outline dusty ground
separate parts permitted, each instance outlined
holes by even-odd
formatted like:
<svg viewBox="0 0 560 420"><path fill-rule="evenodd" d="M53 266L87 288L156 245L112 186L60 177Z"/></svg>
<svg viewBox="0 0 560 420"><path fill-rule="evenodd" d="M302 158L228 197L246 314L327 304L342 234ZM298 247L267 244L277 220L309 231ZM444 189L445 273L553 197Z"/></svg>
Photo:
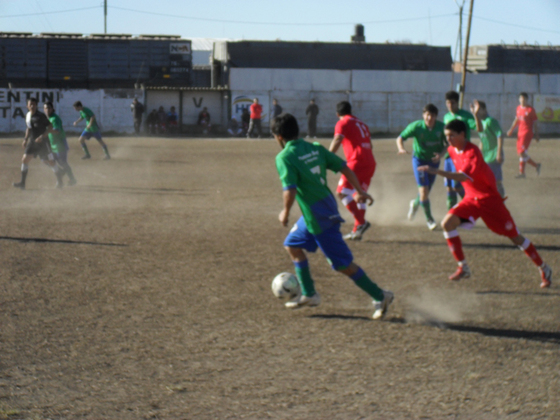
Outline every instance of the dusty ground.
<svg viewBox="0 0 560 420"><path fill-rule="evenodd" d="M288 231L277 222L282 197L273 162L278 148L273 141L195 140L128 138L106 139L114 158L104 162L98 144L90 144L94 159L83 162L74 137L70 157L79 185L54 191L54 175L37 161L31 162L27 192L12 189L11 183L19 179L20 140L0 139L0 418L21 419L462 419L560 419L560 284L542 292L536 267L506 239L493 235L482 225L461 235L474 277L457 284L445 280L455 267L440 231L428 232L421 213L413 223L406 221L408 203L415 193L409 157L397 156L393 140L375 141L378 169L371 190L377 201L367 217L374 225L361 243L350 243L357 262L383 287L395 291L396 300L384 322L373 322L371 301L345 277L331 271L321 254L311 256L312 271L323 299L321 307L289 312L270 293L270 282L278 272L293 270L281 242ZM542 175L538 180L530 168L528 180L513 180L517 165L512 141L507 141L505 173L507 204L522 231L533 241L560 278L560 141L546 140L532 146L531 155L544 163ZM440 220L445 213L444 191L440 178L432 194L434 214Z"/></svg>

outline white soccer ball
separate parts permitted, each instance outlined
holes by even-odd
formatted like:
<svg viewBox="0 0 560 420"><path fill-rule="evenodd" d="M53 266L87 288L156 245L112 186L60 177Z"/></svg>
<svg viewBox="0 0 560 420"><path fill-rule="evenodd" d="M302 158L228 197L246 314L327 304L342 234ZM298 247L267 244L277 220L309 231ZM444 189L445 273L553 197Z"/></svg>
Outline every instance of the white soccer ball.
<svg viewBox="0 0 560 420"><path fill-rule="evenodd" d="M288 272L284 272L279 274L273 279L271 287L274 295L278 298L286 298L284 297L292 298L298 296L300 293L300 286L296 276Z"/></svg>

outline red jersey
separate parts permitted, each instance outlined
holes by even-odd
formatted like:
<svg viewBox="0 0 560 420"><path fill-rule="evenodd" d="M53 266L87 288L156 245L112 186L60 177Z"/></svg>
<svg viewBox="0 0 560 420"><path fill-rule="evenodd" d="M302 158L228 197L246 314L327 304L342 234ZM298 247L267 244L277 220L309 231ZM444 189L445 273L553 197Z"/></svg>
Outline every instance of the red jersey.
<svg viewBox="0 0 560 420"><path fill-rule="evenodd" d="M253 119L260 119L261 117L262 111L262 107L261 105L257 103L253 103L250 107L250 118Z"/></svg>
<svg viewBox="0 0 560 420"><path fill-rule="evenodd" d="M535 111L533 107L529 106L523 107L519 105L516 110L516 117L518 121L518 137L523 137L528 136L532 138L533 134L533 126L534 122L538 119Z"/></svg>
<svg viewBox="0 0 560 420"><path fill-rule="evenodd" d="M347 163L350 168L369 166L375 165L375 160L373 154L369 129L367 125L352 115L347 115L338 121L335 127L335 136L340 135L344 137L342 144Z"/></svg>
<svg viewBox="0 0 560 420"><path fill-rule="evenodd" d="M460 151L450 145L448 149L449 154L456 168L456 172L465 174L469 179L461 182L465 191L465 199L473 199L477 200L492 197L498 197L501 201L501 196L497 190L495 177L489 165L485 162L482 154L479 148L472 143L467 142L465 146L464 150Z"/></svg>

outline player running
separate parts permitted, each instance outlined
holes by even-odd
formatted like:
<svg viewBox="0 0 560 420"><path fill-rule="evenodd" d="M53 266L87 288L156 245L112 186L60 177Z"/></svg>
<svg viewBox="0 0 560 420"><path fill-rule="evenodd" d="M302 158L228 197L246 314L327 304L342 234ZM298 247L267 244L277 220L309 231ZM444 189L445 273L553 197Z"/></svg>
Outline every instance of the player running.
<svg viewBox="0 0 560 420"><path fill-rule="evenodd" d="M448 278L452 281L470 277L471 273L463 253L461 240L457 230L459 226L469 229L473 227L477 219L481 218L490 230L497 234L506 236L526 254L539 269L541 277L540 288L547 288L551 285L552 269L542 260L533 244L519 232L512 217L504 204L504 200L498 192L495 179L491 169L484 161L481 150L466 139L466 126L464 122L459 120L455 120L445 125L445 135L450 145L448 149L449 154L458 172L443 171L429 166L418 167L418 170L440 175L464 183L465 195L462 201L448 212L441 223L447 243L452 254L458 263L458 270Z"/></svg>
<svg viewBox="0 0 560 420"><path fill-rule="evenodd" d="M410 153L404 147L403 142L412 137L414 139L413 146L412 166L418 187L419 193L415 199L411 200L408 215L409 221L413 219L420 205L422 206L427 221L427 225L430 230L434 230L437 226L432 215L430 205L429 194L434 183L436 176L423 171L416 170L420 166L428 165L435 168L439 168L441 155L444 151L447 144L444 133L444 123L437 121L438 109L434 104L427 104L423 110L423 119L410 123L399 136L396 141L399 154L406 154Z"/></svg>
<svg viewBox="0 0 560 420"><path fill-rule="evenodd" d="M285 240L284 245L294 263L296 274L302 290L302 295L286 303L286 308L298 308L304 306L316 306L320 304L320 296L315 290L305 250L315 252L319 246L333 268L351 278L355 284L373 298L374 308L373 319L382 318L394 298L393 292L383 290L373 283L363 270L353 262L353 257L340 232L340 224L343 220L338 212L336 200L327 185L327 169L342 173L356 191L356 202L373 204L373 199L361 186L356 176L343 160L333 153L328 151L318 143L309 143L299 137L299 129L297 121L291 114L282 114L273 120L271 129L276 140L283 150L276 156L276 166L283 188L283 209L279 215L279 220L284 226L288 225L290 211L296 199L303 214L293 227Z"/></svg>
<svg viewBox="0 0 560 420"><path fill-rule="evenodd" d="M67 161L67 153L69 149L61 118L56 113L52 102L46 102L44 105L44 110L52 126L52 130L49 135L50 146L54 156L55 160L62 170L62 177L67 174L69 178L68 186L74 186L77 182L74 176L71 168Z"/></svg>
<svg viewBox="0 0 560 420"><path fill-rule="evenodd" d="M503 149L504 137L499 122L488 114L485 102L474 100L471 110L475 118L476 128L481 141L480 146L485 162L489 165L495 177L498 191L502 197L505 197L505 191L503 185L502 166L504 159Z"/></svg>
<svg viewBox="0 0 560 420"><path fill-rule="evenodd" d="M512 136L515 127L518 126L517 141L517 151L519 158L519 174L514 178L521 179L526 178L525 171L525 166L527 162L536 169L537 176L540 175L541 167L541 163L537 163L533 161L527 152L531 143L533 136L538 143L539 137L536 112L528 103L528 93L522 92L519 96L519 105L516 110L516 116L511 127L507 132L507 136Z"/></svg>
<svg viewBox="0 0 560 420"><path fill-rule="evenodd" d="M367 192L376 167L376 162L373 155L370 134L368 126L351 114L352 110L350 102L344 101L337 103L337 116L339 120L335 127L334 137L328 150L335 154L342 144L348 167L355 173L363 190ZM365 220L366 204L353 199L357 192L343 173L337 186L337 196L354 217L355 221L352 231L343 238L350 240L361 240L366 230L370 228L371 224Z"/></svg>
<svg viewBox="0 0 560 420"><path fill-rule="evenodd" d="M22 158L21 175L21 181L13 184L13 186L22 190L26 189L26 180L28 173L28 163L35 157L39 156L42 162L51 168L55 174L57 181L56 188L62 188L62 172L56 163L49 144L48 135L52 130L52 126L45 114L38 112L37 99L31 97L27 102L28 112L26 116L26 123L27 127L23 146L25 150Z"/></svg>
<svg viewBox="0 0 560 420"><path fill-rule="evenodd" d="M73 123L74 127L80 122L85 119L87 124L79 139L82 148L85 154L81 159L92 159L85 141L90 139L93 135L103 148L105 155L104 160L109 160L110 157L107 145L103 142L100 130L94 113L88 108L84 107L80 101L76 101L73 105L74 109L80 113L80 118Z"/></svg>
<svg viewBox="0 0 560 420"><path fill-rule="evenodd" d="M464 122L467 128L466 131L466 140L470 142L471 138L471 129L476 129L476 123L473 115L467 111L460 109L458 104L459 100L459 94L454 91L448 91L445 96L446 102L446 107L449 112L444 116L443 121L446 124L454 120L460 120ZM457 194L463 197L464 191L459 182L447 178L444 182L447 189L447 206L450 210L457 202ZM452 160L448 157L446 157L444 163L444 171L455 172Z"/></svg>

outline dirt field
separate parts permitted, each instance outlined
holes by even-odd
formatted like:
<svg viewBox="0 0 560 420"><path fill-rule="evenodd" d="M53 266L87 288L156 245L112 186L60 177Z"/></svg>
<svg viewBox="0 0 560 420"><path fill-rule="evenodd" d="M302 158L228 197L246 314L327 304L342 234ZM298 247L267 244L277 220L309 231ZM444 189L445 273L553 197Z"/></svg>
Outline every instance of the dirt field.
<svg viewBox="0 0 560 420"><path fill-rule="evenodd" d="M72 137L70 159L79 184L55 191L53 173L37 161L30 163L27 192L10 187L18 179L22 149L18 139L0 139L0 419L458 419L559 419L560 411L560 280L550 290L541 291L536 266L506 239L491 234L481 222L473 231L461 231L473 278L454 284L446 278L456 268L440 230L428 232L421 212L413 223L406 221L408 204L416 189L408 157L398 156L393 140L374 141L378 168L370 191L377 201L367 215L373 226L362 241L350 244L357 261L378 284L395 292L396 300L384 322L371 321L372 303L350 280L332 271L320 253L310 257L312 272L324 302L320 307L289 311L270 293L270 282L278 272L294 270L281 244L287 232L276 220L281 207L281 189L273 162L279 147L272 141L199 140L106 138L114 159L103 162L100 146L91 143L92 161L82 161L76 139ZM530 167L527 180L514 180L517 164L512 140L508 140L504 170L507 204L522 232L533 241L560 279L560 141L546 139L532 146L530 154L544 165L540 179ZM445 192L440 178L431 196L434 216L440 220L445 214ZM337 178L333 173L328 184L335 187Z"/></svg>

